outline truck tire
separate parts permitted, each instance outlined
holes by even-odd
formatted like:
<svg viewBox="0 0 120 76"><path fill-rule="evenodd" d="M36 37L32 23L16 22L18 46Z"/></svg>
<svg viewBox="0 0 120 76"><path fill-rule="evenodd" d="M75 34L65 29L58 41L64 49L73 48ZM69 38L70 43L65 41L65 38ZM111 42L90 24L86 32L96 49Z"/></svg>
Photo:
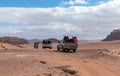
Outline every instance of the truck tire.
<svg viewBox="0 0 120 76"><path fill-rule="evenodd" d="M36 42L35 44L34 42L34 48L37 49L38 49L39 45L40 44Z"/></svg>
<svg viewBox="0 0 120 76"><path fill-rule="evenodd" d="M62 52L65 52L65 50L66 49L62 48Z"/></svg>
<svg viewBox="0 0 120 76"><path fill-rule="evenodd" d="M57 46L57 51L61 51L60 50Z"/></svg>
<svg viewBox="0 0 120 76"><path fill-rule="evenodd" d="M68 52L69 52L69 49L65 50Z"/></svg>
<svg viewBox="0 0 120 76"><path fill-rule="evenodd" d="M73 49L73 52L76 52L76 49Z"/></svg>

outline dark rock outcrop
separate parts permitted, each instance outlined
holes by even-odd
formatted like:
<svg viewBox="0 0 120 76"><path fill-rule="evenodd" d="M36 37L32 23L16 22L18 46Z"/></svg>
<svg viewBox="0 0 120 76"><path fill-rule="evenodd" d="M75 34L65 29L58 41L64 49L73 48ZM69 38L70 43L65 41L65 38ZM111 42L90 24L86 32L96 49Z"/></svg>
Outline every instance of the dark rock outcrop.
<svg viewBox="0 0 120 76"><path fill-rule="evenodd" d="M111 41L116 40L120 40L120 29L115 29L117 30L113 30L110 34L111 35L109 35L102 41Z"/></svg>
<svg viewBox="0 0 120 76"><path fill-rule="evenodd" d="M28 44L28 41L27 40L23 38L13 37L5 36L7 37L1 37L3 38L5 43L16 44Z"/></svg>

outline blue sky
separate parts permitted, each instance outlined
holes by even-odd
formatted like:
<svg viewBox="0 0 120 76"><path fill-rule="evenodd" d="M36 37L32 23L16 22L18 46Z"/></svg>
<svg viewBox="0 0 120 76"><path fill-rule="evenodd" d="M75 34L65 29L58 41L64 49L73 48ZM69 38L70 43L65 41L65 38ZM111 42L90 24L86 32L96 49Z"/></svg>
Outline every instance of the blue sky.
<svg viewBox="0 0 120 76"><path fill-rule="evenodd" d="M59 3L63 0L1 0L0 2L0 6L5 7L54 7L59 5Z"/></svg>
<svg viewBox="0 0 120 76"><path fill-rule="evenodd" d="M120 27L120 0L0 0L0 37L5 36L16 36L25 38L30 39L37 39L52 38L56 38L60 39L65 35L72 36L76 36L81 40L92 40L103 39L114 29L119 29Z"/></svg>
<svg viewBox="0 0 120 76"><path fill-rule="evenodd" d="M0 0L0 7L43 7L41 8L55 7L59 6L64 2L69 2L69 0ZM76 5L83 6L83 5L86 6L94 6L98 4L100 3L98 2L107 2L110 0L85 0L89 2L88 4L78 4Z"/></svg>
<svg viewBox="0 0 120 76"><path fill-rule="evenodd" d="M57 6L61 0L1 0L0 2L0 6L5 7L50 7Z"/></svg>

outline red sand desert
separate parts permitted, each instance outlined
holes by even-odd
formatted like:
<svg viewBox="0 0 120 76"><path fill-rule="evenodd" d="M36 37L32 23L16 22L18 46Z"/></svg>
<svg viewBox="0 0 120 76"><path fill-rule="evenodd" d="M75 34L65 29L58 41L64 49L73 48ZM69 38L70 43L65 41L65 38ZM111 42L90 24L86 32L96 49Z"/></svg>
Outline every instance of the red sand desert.
<svg viewBox="0 0 120 76"><path fill-rule="evenodd" d="M76 53L66 52L58 52L56 49L57 44L53 44L54 48L52 49L42 49L40 44L39 49L35 49L33 48L33 44L17 45L13 45L5 43L1 43L0 46L0 76L120 76L120 41L111 41L109 42L83 42L79 43L79 47Z"/></svg>

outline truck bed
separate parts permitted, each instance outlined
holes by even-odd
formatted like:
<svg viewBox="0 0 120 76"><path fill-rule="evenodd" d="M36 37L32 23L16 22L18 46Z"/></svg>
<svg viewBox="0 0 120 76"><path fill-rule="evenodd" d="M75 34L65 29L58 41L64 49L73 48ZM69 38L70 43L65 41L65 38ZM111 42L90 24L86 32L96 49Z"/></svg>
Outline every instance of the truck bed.
<svg viewBox="0 0 120 76"><path fill-rule="evenodd" d="M67 43L63 43L63 48L66 49L73 50L71 49L76 49L78 47L77 43L69 43L65 42Z"/></svg>

